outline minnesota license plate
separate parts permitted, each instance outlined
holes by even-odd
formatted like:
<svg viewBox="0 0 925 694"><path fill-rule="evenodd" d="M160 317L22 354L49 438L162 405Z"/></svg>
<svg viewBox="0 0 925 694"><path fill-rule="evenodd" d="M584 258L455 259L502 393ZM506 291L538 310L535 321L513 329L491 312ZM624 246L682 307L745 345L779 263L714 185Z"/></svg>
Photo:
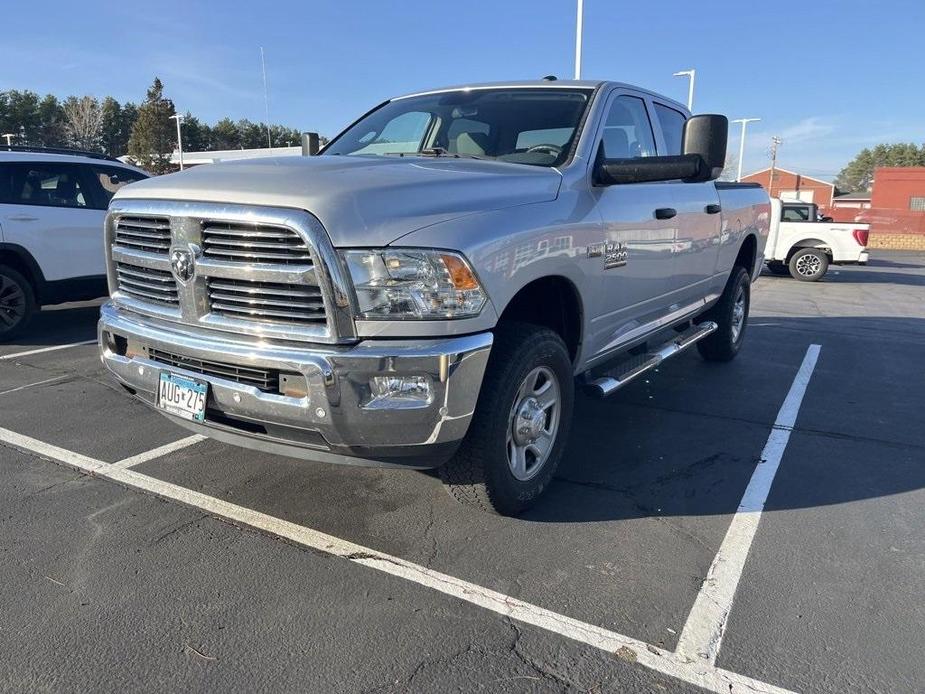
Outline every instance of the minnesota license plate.
<svg viewBox="0 0 925 694"><path fill-rule="evenodd" d="M194 421L203 423L208 389L208 384L185 376L161 371L157 399L157 406L168 413Z"/></svg>

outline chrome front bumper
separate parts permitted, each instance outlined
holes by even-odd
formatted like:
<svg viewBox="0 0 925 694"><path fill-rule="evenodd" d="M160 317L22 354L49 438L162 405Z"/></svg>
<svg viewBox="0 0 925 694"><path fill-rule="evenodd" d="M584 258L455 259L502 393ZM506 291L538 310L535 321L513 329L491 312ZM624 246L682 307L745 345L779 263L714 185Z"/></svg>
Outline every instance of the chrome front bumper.
<svg viewBox="0 0 925 694"><path fill-rule="evenodd" d="M466 433L476 405L493 338L491 333L440 339L396 340L368 340L349 347L285 345L197 329L137 316L107 303L102 307L98 330L102 362L129 391L153 406L161 371L184 374L210 384L205 424L169 417L189 429L230 443L286 455L331 462L427 468L439 466L450 456ZM294 397L149 359L145 354L125 354L126 341L190 358L279 371L306 379L307 396ZM430 402L395 405L371 402L370 380L377 375L427 376L434 394Z"/></svg>

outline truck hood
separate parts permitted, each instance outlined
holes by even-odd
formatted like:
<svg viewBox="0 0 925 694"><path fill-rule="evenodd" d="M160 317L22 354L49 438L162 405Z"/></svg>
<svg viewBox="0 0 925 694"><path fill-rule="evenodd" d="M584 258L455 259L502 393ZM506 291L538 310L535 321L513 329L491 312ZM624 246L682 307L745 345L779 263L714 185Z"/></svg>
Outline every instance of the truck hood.
<svg viewBox="0 0 925 694"><path fill-rule="evenodd" d="M294 156L256 159L198 166L183 172L146 179L122 188L114 199L155 199L227 203L294 208L308 211L320 219L336 247L383 246L410 232L464 215L556 199L562 177L556 169L483 160L421 157L333 156Z"/></svg>

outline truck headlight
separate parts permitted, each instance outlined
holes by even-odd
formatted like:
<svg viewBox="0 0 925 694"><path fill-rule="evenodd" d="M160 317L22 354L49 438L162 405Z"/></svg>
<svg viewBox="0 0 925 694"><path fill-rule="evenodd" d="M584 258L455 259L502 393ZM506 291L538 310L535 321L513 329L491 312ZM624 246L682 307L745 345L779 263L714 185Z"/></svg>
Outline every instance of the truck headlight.
<svg viewBox="0 0 925 694"><path fill-rule="evenodd" d="M377 249L373 250L351 250L342 252L356 292L360 318L369 320L398 319L422 320L467 318L478 315L486 301L485 293L465 258L454 252L426 249Z"/></svg>

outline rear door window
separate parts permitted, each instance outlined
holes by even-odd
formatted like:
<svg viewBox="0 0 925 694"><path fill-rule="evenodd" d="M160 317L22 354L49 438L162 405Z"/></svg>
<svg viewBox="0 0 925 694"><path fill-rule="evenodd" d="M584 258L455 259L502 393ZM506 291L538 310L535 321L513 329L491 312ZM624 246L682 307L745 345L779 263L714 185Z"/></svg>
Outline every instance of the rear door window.
<svg viewBox="0 0 925 694"><path fill-rule="evenodd" d="M133 170L115 166L89 165L91 180L99 185L97 192L101 209L105 209L116 192L125 185L147 178L145 174Z"/></svg>

